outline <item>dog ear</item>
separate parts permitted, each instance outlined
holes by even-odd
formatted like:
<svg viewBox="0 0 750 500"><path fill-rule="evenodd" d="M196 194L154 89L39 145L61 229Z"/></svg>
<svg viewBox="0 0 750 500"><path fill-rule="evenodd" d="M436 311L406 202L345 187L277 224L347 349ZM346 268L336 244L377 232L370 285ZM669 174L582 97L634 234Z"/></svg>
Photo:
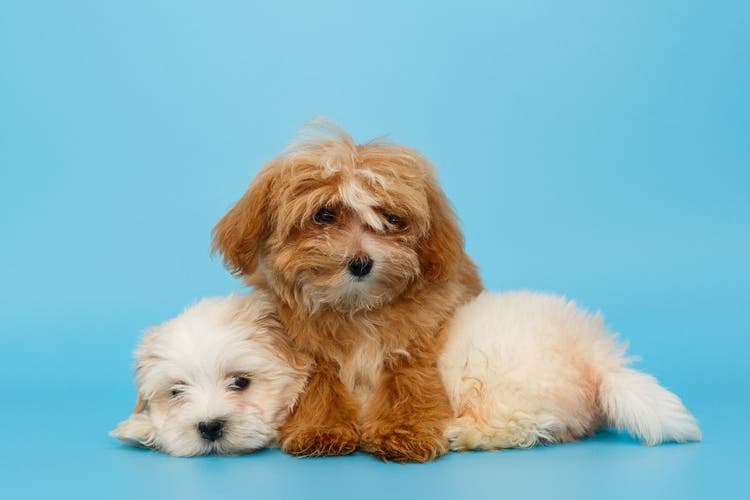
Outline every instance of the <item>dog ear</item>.
<svg viewBox="0 0 750 500"><path fill-rule="evenodd" d="M270 226L274 215L272 207L270 193L273 181L273 177L270 164L256 178L242 197L229 212L225 214L213 229L212 252L221 252L226 267L234 274L250 275L254 272L257 266L260 248L270 232Z"/></svg>
<svg viewBox="0 0 750 500"><path fill-rule="evenodd" d="M131 416L126 420L120 423L110 434L110 435L119 439L125 443L136 446L149 448L153 448L155 443L155 434L153 424L148 411L148 402L139 395Z"/></svg>
<svg viewBox="0 0 750 500"><path fill-rule="evenodd" d="M423 275L427 280L438 281L449 277L463 259L464 249L463 237L454 212L446 196L438 184L434 176L430 175L426 183L426 192L430 215L429 232L421 243L419 249L419 258Z"/></svg>

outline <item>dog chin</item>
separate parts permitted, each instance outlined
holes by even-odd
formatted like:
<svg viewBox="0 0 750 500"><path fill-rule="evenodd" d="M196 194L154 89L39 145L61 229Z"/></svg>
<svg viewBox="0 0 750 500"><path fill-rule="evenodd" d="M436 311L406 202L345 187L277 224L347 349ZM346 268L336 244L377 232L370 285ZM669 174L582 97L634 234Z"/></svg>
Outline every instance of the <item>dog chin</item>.
<svg viewBox="0 0 750 500"><path fill-rule="evenodd" d="M171 455L184 457L210 455L226 456L248 454L265 447L272 443L275 438L275 432L263 432L266 426L259 422L257 423L248 423L236 431L228 433L224 438L211 442L195 437L194 429L186 429L182 432L176 431L165 433L160 442L156 443L156 448Z"/></svg>
<svg viewBox="0 0 750 500"><path fill-rule="evenodd" d="M160 451L174 456L183 457L188 457L212 455L219 456L234 456L252 453L262 448L266 447L266 443L255 446L243 445L245 446L236 446L221 442L215 442L213 443L198 443L194 445L185 447L179 447L169 446L159 447Z"/></svg>
<svg viewBox="0 0 750 500"><path fill-rule="evenodd" d="M311 312L315 312L325 307L343 313L354 313L362 311L378 309L394 300L401 291L401 287L389 288L372 277L364 278L359 278L351 276L345 276L334 286L324 287L313 285L303 285L302 289L303 301Z"/></svg>

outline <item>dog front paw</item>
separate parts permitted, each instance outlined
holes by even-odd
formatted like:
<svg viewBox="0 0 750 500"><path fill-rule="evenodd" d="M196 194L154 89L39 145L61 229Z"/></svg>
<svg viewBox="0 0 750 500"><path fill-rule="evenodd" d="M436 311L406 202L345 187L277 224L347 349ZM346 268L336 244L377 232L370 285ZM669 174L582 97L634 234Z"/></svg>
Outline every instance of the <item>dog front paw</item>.
<svg viewBox="0 0 750 500"><path fill-rule="evenodd" d="M284 452L301 457L331 456L352 454L357 449L359 442L359 434L355 427L342 425L340 426L323 428L319 427L308 427L292 431L280 441L280 447Z"/></svg>
<svg viewBox="0 0 750 500"><path fill-rule="evenodd" d="M447 440L440 429L423 425L407 425L395 423L390 425L377 424L364 429L362 436L362 445L363 449L379 457L384 461L405 462L416 462L423 463L437 458L446 453L448 446Z"/></svg>

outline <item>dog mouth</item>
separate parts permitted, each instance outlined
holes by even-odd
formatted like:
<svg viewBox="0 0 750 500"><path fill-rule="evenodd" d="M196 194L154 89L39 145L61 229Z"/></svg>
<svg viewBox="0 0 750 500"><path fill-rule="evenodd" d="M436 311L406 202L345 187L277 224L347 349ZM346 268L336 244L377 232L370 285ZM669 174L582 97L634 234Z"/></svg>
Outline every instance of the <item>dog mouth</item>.
<svg viewBox="0 0 750 500"><path fill-rule="evenodd" d="M211 443L209 454L211 455L222 456L237 454L239 453L234 452L230 449L228 449L219 441Z"/></svg>
<svg viewBox="0 0 750 500"><path fill-rule="evenodd" d="M206 442L207 447L204 455L223 456L239 455L248 452L240 449L236 449L230 445L225 439L219 439L211 442Z"/></svg>
<svg viewBox="0 0 750 500"><path fill-rule="evenodd" d="M243 455L255 452L262 448L266 447L270 439L268 435L261 431L262 424L253 422L240 422L231 427L225 427L222 435L213 440L202 439L202 450L198 455L227 456L234 456Z"/></svg>
<svg viewBox="0 0 750 500"><path fill-rule="evenodd" d="M260 447L256 446L248 445L241 446L231 445L225 440L219 440L209 444L209 447L200 455L217 456L237 456L249 454L257 451Z"/></svg>

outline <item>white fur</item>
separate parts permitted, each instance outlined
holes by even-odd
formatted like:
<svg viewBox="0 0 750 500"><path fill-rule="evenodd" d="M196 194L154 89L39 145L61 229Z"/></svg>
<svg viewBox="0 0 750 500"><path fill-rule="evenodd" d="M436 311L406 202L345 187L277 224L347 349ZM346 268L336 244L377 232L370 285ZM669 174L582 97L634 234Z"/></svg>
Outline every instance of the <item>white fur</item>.
<svg viewBox="0 0 750 500"><path fill-rule="evenodd" d="M600 314L591 315L561 297L531 292L484 293L458 310L450 327L448 341L439 363L442 376L457 419L448 428L447 435L454 449L526 447L540 443L566 441L590 434L603 424L628 430L649 445L671 440L682 442L702 439L696 422L677 396L660 386L653 377L626 367L625 350L606 329Z"/></svg>
<svg viewBox="0 0 750 500"><path fill-rule="evenodd" d="M276 319L270 300L259 291L250 294L206 299L188 309L178 317L148 331L136 353L138 394L140 403L132 416L113 431L112 435L130 444L156 448L171 454L184 456L212 453L225 454L244 453L274 443L277 428L282 423L305 384L307 374L280 356L271 340L271 328L282 328ZM198 422L222 419L226 421L223 438L213 442L203 439L197 428ZM233 375L246 375L251 383L244 391L232 391ZM177 396L171 396L173 387L183 391Z"/></svg>
<svg viewBox="0 0 750 500"><path fill-rule="evenodd" d="M624 367L604 374L600 388L600 403L602 410L608 419L608 424L637 436L646 444L653 445L666 441L683 442L701 440L701 433L693 416L686 410L679 397L659 385L655 377Z"/></svg>

